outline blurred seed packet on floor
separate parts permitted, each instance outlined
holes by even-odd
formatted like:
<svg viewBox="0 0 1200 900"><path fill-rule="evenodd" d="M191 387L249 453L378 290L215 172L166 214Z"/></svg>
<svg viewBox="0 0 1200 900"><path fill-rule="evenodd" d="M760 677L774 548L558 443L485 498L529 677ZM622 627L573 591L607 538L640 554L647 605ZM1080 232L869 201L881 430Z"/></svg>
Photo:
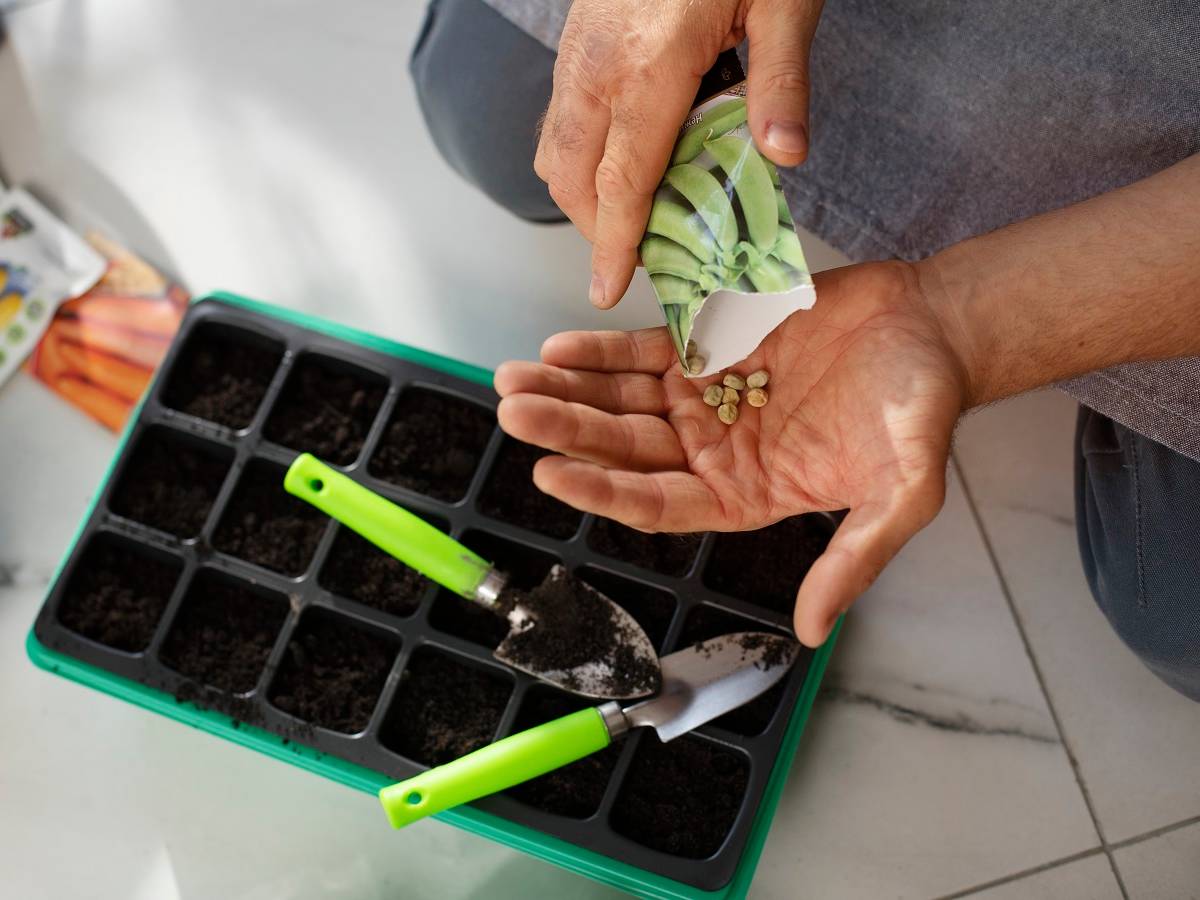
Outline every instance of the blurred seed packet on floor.
<svg viewBox="0 0 1200 900"><path fill-rule="evenodd" d="M28 370L60 395L113 431L120 431L136 405L167 350L190 300L186 290L127 249L96 233L88 233L86 242L106 260L108 267L92 289L62 304L29 362Z"/></svg>
<svg viewBox="0 0 1200 900"><path fill-rule="evenodd" d="M83 294L100 279L105 269L104 258L23 189L0 190L0 384L6 381L33 349L47 327L55 310L62 301Z"/></svg>

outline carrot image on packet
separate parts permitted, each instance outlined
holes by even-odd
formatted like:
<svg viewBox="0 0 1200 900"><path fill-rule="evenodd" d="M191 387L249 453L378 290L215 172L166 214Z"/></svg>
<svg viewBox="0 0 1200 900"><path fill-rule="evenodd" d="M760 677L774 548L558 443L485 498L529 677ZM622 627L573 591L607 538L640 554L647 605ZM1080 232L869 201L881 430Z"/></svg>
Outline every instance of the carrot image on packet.
<svg viewBox="0 0 1200 900"><path fill-rule="evenodd" d="M656 195L639 250L685 373L705 377L743 360L790 314L815 304L815 290L775 165L760 154L748 130L744 77L735 53L728 50L705 79L697 104L685 122Z"/></svg>
<svg viewBox="0 0 1200 900"><path fill-rule="evenodd" d="M86 241L107 260L107 269L94 287L85 294L62 304L29 362L28 370L60 395L113 431L120 430L139 400L174 336L189 300L187 293L137 256L99 234L89 233Z"/></svg>

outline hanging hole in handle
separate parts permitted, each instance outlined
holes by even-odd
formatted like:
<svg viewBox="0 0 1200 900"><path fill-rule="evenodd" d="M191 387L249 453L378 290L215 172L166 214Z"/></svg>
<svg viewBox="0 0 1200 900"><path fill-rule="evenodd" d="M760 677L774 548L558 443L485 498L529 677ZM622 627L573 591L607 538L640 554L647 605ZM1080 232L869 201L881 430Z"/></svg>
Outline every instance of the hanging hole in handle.
<svg viewBox="0 0 1200 900"><path fill-rule="evenodd" d="M411 791L405 798L406 803L413 806L419 805L423 800L423 795L418 791Z"/></svg>
<svg viewBox="0 0 1200 900"><path fill-rule="evenodd" d="M325 486L323 481L317 477L309 481L309 488L315 493L321 493Z"/></svg>

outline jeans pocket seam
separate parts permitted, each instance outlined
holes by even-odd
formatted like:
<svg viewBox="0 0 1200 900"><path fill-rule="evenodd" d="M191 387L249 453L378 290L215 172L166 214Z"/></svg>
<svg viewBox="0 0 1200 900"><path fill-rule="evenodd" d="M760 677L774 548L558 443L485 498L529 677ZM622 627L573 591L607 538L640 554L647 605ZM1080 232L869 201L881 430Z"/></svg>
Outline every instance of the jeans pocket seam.
<svg viewBox="0 0 1200 900"><path fill-rule="evenodd" d="M1132 459L1132 473L1134 493L1135 512L1135 546L1137 589L1137 603L1139 608L1145 610L1148 606L1145 590L1145 576L1143 534L1143 523L1140 478L1140 459L1138 451L1138 440L1136 436L1132 436L1130 443Z"/></svg>

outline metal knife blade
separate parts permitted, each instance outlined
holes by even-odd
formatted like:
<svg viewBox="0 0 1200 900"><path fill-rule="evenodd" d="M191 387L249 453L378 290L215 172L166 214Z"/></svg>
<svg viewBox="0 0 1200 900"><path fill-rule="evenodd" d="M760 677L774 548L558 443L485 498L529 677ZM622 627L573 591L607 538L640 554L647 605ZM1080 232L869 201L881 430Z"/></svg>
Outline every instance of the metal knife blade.
<svg viewBox="0 0 1200 900"><path fill-rule="evenodd" d="M772 687L785 677L800 654L801 644L783 636L757 632L742 632L716 637L661 658L662 687L655 697L619 710L628 727L650 726L654 728L663 742L669 741L752 700Z"/></svg>

